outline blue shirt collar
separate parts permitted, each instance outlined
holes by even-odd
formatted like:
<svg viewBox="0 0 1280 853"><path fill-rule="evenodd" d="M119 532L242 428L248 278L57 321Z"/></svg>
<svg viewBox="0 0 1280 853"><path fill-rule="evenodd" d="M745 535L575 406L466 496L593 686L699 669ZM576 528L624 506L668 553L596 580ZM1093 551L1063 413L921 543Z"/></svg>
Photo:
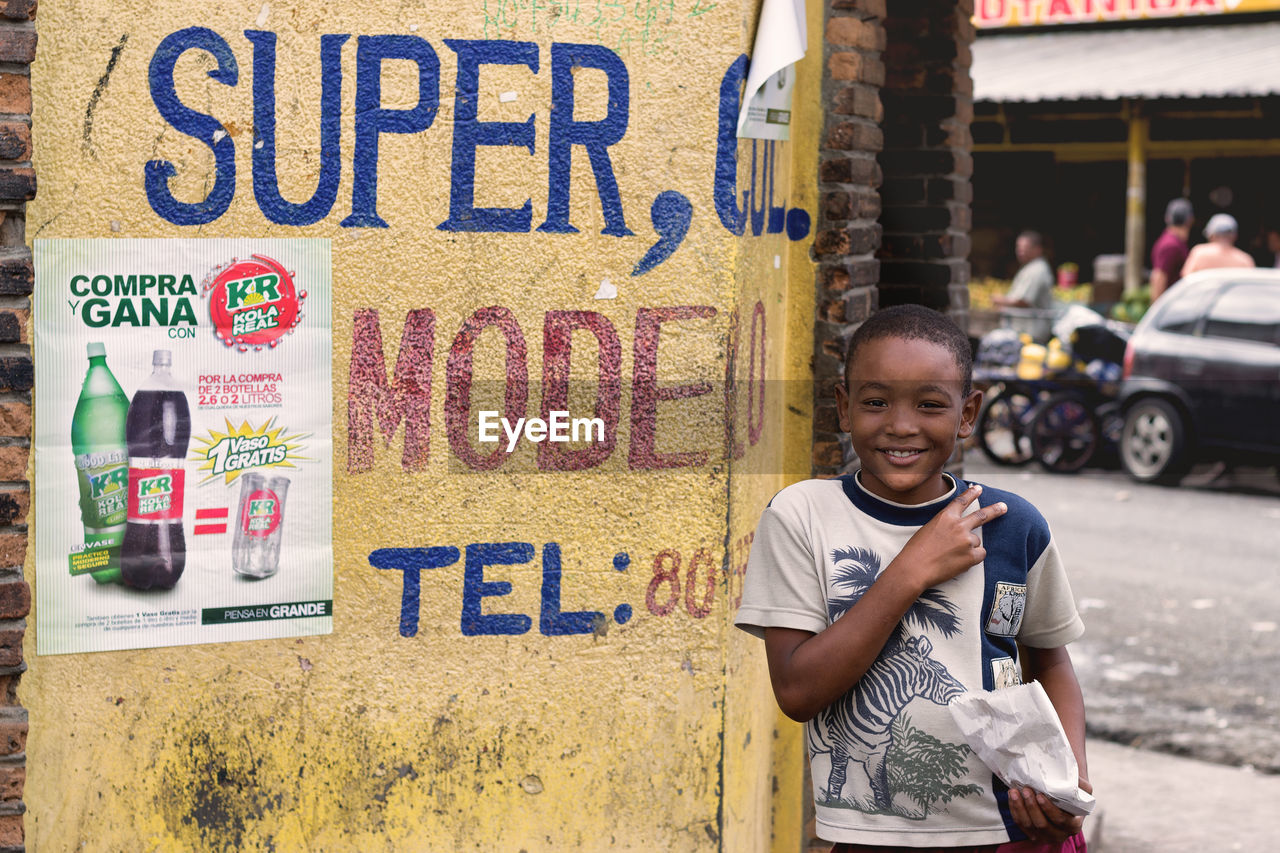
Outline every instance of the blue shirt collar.
<svg viewBox="0 0 1280 853"><path fill-rule="evenodd" d="M860 470L854 474L840 477L844 493L857 508L876 519L890 524L902 526L921 526L933 518L942 507L962 490L968 487L967 483L944 471L943 475L951 484L951 489L945 494L933 500L920 504L910 505L892 502L872 494L861 484Z"/></svg>

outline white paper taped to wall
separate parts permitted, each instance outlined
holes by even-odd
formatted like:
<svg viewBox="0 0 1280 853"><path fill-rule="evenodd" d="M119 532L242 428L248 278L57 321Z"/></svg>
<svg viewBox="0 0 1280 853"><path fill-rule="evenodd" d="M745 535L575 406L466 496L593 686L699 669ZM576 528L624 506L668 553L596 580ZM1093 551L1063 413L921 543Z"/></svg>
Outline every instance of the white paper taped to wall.
<svg viewBox="0 0 1280 853"><path fill-rule="evenodd" d="M737 135L743 138L788 139L794 74L790 66L803 57L807 47L805 0L765 0L761 11L739 117Z"/></svg>

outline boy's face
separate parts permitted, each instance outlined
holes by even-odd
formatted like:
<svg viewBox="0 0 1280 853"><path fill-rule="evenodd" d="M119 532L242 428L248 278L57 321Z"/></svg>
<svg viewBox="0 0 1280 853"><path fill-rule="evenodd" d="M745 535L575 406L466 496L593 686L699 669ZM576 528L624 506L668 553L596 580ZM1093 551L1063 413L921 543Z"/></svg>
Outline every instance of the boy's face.
<svg viewBox="0 0 1280 853"><path fill-rule="evenodd" d="M964 395L962 370L951 352L942 345L922 340L882 338L862 343L848 368L845 383L837 384L836 395L841 428L850 434L853 448L862 463L862 485L877 496L897 503L919 504L944 495L948 487L941 473L958 440L972 434L982 394L976 390Z"/></svg>

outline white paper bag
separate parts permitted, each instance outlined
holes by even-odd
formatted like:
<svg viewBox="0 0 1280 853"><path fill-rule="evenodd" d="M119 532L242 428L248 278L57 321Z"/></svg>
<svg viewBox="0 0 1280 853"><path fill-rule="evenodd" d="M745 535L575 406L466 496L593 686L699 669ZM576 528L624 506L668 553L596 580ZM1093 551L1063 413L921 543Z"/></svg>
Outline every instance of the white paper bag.
<svg viewBox="0 0 1280 853"><path fill-rule="evenodd" d="M983 762L1009 787L1029 787L1042 793L1061 810L1080 816L1092 813L1095 798L1078 787L1078 767L1062 726L1046 693L1038 681L992 691L969 691L950 701L949 709L965 740Z"/></svg>

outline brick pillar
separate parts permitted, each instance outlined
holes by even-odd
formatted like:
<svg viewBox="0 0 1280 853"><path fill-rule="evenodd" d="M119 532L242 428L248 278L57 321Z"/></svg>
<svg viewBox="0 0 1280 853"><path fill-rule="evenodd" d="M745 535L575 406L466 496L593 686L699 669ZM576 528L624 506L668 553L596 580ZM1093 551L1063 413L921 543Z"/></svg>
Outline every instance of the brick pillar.
<svg viewBox="0 0 1280 853"><path fill-rule="evenodd" d="M26 332L34 275L31 255L25 241L25 202L34 197L36 183L31 161L31 94L29 68L36 50L35 0L0 0L0 121L0 853L24 850L23 799L27 714L17 698L20 676L26 670L22 642L31 601L31 590L23 578L30 490L27 474L30 448L33 366Z"/></svg>
<svg viewBox="0 0 1280 853"><path fill-rule="evenodd" d="M967 327L972 157L969 127L973 112L970 48L974 37L972 0L894 0L883 26L888 40L884 52L886 71L881 97L884 105L884 148L879 157L883 169L880 262L880 306L915 302L951 313L963 329Z"/></svg>
<svg viewBox="0 0 1280 853"><path fill-rule="evenodd" d="M881 88L886 80L882 52L885 48L885 0L826 0L826 22L824 43L825 69L822 94L827 111L821 148L819 182L820 200L813 252L818 265L814 356L815 398L812 469L815 476L842 472L851 456L846 436L840 435L832 386L843 375L843 355L849 334L876 309L875 291L881 268L876 256L881 240L879 187L882 173L875 156L883 146Z"/></svg>
<svg viewBox="0 0 1280 853"><path fill-rule="evenodd" d="M815 395L812 471L817 476L844 473L858 466L846 439L839 431L832 386L842 375L846 343L853 330L876 309L902 303L919 303L950 313L964 329L967 325L970 231L972 83L969 74L973 0L895 0L888 9L885 0L827 0L824 47L826 64L822 94L827 111L820 161L819 187L821 198L813 250L818 269L814 359Z"/></svg>

